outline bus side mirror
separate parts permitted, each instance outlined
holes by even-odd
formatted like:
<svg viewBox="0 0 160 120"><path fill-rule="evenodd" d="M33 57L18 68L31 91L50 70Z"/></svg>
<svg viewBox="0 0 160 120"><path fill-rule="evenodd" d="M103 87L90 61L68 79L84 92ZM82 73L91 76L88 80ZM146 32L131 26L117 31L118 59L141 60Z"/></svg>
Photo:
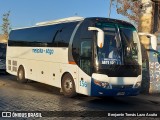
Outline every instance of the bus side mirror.
<svg viewBox="0 0 160 120"><path fill-rule="evenodd" d="M88 30L91 31L98 31L97 36L97 44L99 48L102 48L104 44L104 34L103 30L99 29L101 28L92 27L88 27Z"/></svg>
<svg viewBox="0 0 160 120"><path fill-rule="evenodd" d="M140 35L144 35L150 38L151 44L153 50L157 50L157 37L155 35L147 33L137 33Z"/></svg>

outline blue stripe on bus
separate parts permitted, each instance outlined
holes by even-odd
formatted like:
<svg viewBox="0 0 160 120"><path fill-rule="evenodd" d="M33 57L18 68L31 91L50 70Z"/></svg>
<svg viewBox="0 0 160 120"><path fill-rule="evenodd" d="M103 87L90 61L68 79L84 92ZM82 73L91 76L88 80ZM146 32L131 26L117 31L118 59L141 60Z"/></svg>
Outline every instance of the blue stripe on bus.
<svg viewBox="0 0 160 120"><path fill-rule="evenodd" d="M91 96L120 96L116 94L119 94L117 93L124 92L124 95L121 96L135 96L139 94L140 92L140 88L130 88L118 89L120 88L109 89L103 88L95 84L94 83L92 79L91 82Z"/></svg>

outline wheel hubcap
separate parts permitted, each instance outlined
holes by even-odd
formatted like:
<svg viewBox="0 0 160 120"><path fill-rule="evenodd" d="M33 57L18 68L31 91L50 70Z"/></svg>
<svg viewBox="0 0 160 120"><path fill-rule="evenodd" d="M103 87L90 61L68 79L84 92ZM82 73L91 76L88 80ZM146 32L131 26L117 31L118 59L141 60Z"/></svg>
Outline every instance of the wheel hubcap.
<svg viewBox="0 0 160 120"><path fill-rule="evenodd" d="M66 81L65 79L64 88L66 92L71 92L72 88L73 88L72 81L70 79L67 79Z"/></svg>
<svg viewBox="0 0 160 120"><path fill-rule="evenodd" d="M23 78L23 71L21 69L19 72L19 79L22 80Z"/></svg>

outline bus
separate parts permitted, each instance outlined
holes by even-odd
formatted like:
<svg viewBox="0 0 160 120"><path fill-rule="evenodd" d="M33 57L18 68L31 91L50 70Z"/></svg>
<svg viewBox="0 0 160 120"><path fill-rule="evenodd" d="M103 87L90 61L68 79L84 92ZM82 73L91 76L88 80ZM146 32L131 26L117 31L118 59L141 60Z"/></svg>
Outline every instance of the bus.
<svg viewBox="0 0 160 120"><path fill-rule="evenodd" d="M138 34L137 35L136 29L133 25L127 22L120 20L106 18L96 17L85 18L79 17L71 17L57 20L38 23L34 26L30 27L13 29L10 33L8 42L7 51L7 57L6 66L7 72L13 75L17 76L17 80L21 82L27 82L28 79L60 88L64 95L68 97L74 97L77 93L89 96L134 96L139 94L141 86L142 76L142 64L141 47Z"/></svg>
<svg viewBox="0 0 160 120"><path fill-rule="evenodd" d="M6 70L6 50L7 44L3 43L0 43L0 72L5 72Z"/></svg>

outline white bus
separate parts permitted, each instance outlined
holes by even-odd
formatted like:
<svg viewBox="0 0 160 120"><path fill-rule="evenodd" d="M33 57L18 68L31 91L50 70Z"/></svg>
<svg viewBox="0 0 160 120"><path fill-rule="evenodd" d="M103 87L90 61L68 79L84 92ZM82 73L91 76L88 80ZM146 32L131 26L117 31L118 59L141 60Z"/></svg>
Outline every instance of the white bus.
<svg viewBox="0 0 160 120"><path fill-rule="evenodd" d="M127 22L119 20L104 18L96 17L90 18L72 17L58 20L39 23L32 27L15 29L10 32L8 44L7 49L7 58L6 62L7 68L7 72L13 75L17 76L17 80L21 82L27 82L27 79L43 83L60 88L64 95L68 97L73 97L78 93L90 96L134 96L139 94L141 85L142 75L142 65L141 48L138 35L134 26Z"/></svg>

